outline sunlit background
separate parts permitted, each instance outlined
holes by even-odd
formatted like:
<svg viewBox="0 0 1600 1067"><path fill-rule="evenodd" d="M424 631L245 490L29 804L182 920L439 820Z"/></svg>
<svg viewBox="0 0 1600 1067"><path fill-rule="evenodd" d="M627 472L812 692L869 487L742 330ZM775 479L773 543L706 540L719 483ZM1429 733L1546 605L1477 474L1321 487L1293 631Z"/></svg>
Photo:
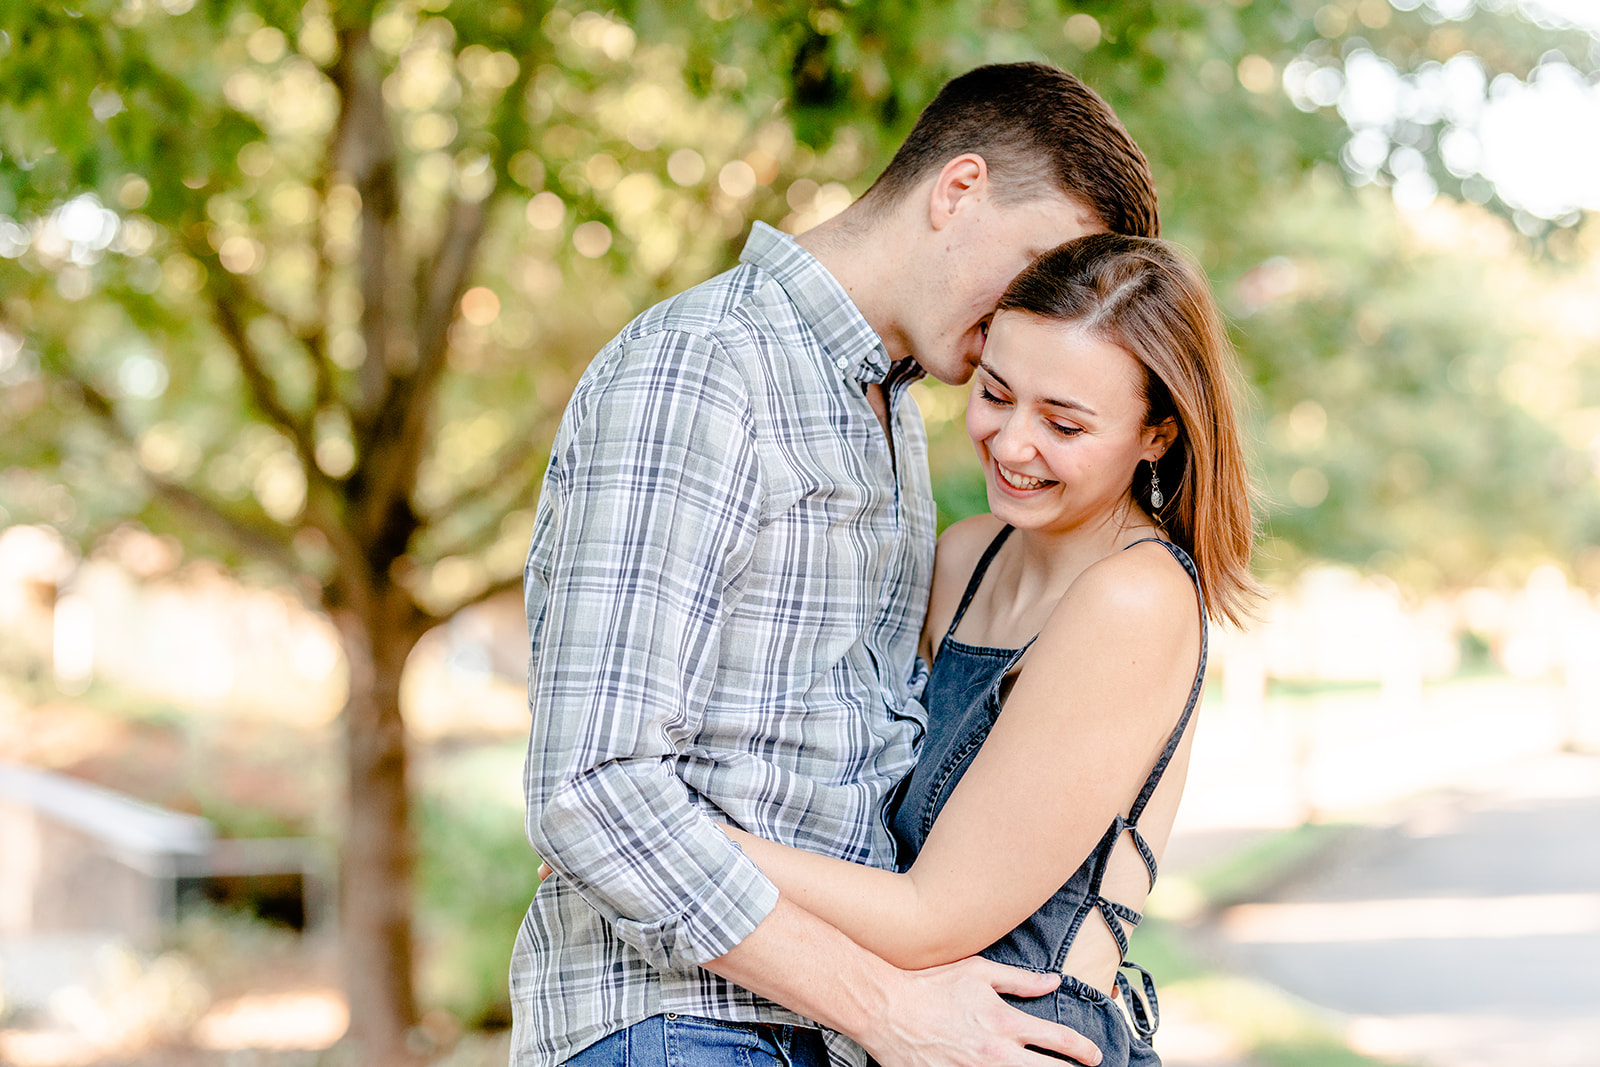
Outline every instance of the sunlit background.
<svg viewBox="0 0 1600 1067"><path fill-rule="evenodd" d="M1157 973L1165 1018L1155 1045L1171 1065L1600 1065L1600 226L1600 8L1591 0L1199 0L1110 4L1007 0L635 3L270 0L20 0L0 13L0 1063L342 1064L341 1034L444 1063L504 1063L509 944L536 882L520 824L526 637L517 589L543 462L566 397L593 352L637 311L730 265L755 220L798 233L861 194L942 80L977 63L1039 57L1075 70L1112 103L1153 162L1167 236L1193 250L1211 276L1241 354L1264 522L1259 570L1274 596L1248 632L1218 632L1180 828L1133 955ZM984 507L956 390L924 383L913 390L927 423L943 522ZM412 916L398 939L371 914L378 899Z"/></svg>

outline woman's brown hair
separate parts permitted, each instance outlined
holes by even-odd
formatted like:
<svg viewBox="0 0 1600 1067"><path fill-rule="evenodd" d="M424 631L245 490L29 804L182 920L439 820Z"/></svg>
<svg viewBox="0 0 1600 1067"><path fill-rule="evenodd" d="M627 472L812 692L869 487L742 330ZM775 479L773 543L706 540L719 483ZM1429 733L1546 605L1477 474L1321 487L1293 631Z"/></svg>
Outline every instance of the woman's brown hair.
<svg viewBox="0 0 1600 1067"><path fill-rule="evenodd" d="M1015 278L999 302L997 312L1016 311L1074 324L1130 353L1144 368L1145 425L1154 427L1170 417L1178 424L1178 437L1156 465L1164 497L1161 507L1151 505L1150 480L1143 464L1131 487L1135 499L1195 561L1208 609L1239 625L1260 590L1249 570L1253 541L1252 496L1233 394L1238 375L1234 354L1204 275L1177 247L1161 240L1099 233L1071 241L1043 255Z"/></svg>

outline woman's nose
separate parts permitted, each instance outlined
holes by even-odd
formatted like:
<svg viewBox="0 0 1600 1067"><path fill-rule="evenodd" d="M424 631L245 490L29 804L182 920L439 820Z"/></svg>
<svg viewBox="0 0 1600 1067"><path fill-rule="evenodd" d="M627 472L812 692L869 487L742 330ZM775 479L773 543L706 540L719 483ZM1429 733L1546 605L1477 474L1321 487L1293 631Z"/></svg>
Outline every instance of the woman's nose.
<svg viewBox="0 0 1600 1067"><path fill-rule="evenodd" d="M1005 462L1008 467L1032 458L1035 448L1023 420L1012 417L1005 419L991 440L990 451L996 458Z"/></svg>

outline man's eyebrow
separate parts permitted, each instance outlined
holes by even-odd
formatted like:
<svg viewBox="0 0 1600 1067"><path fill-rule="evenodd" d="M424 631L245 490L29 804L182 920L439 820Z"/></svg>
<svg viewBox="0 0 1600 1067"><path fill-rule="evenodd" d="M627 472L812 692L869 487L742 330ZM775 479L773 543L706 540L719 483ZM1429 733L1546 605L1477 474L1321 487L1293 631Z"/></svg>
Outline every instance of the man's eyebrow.
<svg viewBox="0 0 1600 1067"><path fill-rule="evenodd" d="M1078 401L1072 400L1062 400L1050 398L1041 398L1040 403L1064 409L1078 411L1092 416L1099 414L1094 409ZM988 361L980 358L978 367L995 380L1003 388L1012 392L1011 387L1002 376L998 374Z"/></svg>

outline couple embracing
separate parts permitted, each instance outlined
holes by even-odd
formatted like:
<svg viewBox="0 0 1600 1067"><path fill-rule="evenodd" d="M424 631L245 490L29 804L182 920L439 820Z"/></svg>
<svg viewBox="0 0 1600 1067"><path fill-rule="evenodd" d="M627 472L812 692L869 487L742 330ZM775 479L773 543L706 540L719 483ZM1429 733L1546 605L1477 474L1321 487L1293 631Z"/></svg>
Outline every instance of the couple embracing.
<svg viewBox="0 0 1600 1067"><path fill-rule="evenodd" d="M524 779L529 841L554 872L540 885L518 934L511 970L514 1065L862 1065L1154 1064L1155 989L1125 956L1178 806L1205 664L1207 615L1238 621L1252 594L1248 488L1230 391L1233 360L1204 278L1157 235L1156 199L1146 161L1106 104L1070 74L1038 63L980 67L946 84L873 188L843 213L794 239L757 223L737 268L646 311L600 352L577 385L555 440L526 567L532 727ZM923 375L972 387L965 420L985 475L990 513L955 523L937 541L923 426L907 387Z"/></svg>

